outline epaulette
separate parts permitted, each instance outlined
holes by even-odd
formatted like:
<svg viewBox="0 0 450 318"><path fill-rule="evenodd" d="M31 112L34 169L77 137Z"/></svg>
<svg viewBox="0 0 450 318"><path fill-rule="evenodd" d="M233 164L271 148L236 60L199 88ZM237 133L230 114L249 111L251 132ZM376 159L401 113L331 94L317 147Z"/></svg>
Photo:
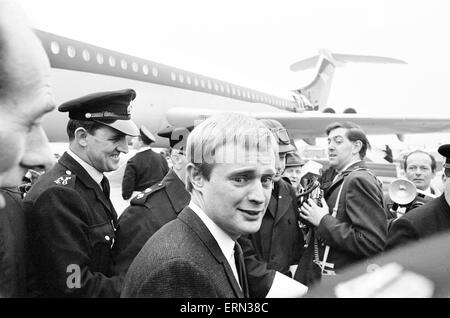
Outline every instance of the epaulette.
<svg viewBox="0 0 450 318"><path fill-rule="evenodd" d="M164 188L165 188L165 184L161 182L156 184L155 184L136 195L131 201L131 205L145 205L147 200L152 194L157 192Z"/></svg>
<svg viewBox="0 0 450 318"><path fill-rule="evenodd" d="M64 174L63 174L53 181L54 184L67 187L74 187L76 178L76 175L69 170L66 170Z"/></svg>

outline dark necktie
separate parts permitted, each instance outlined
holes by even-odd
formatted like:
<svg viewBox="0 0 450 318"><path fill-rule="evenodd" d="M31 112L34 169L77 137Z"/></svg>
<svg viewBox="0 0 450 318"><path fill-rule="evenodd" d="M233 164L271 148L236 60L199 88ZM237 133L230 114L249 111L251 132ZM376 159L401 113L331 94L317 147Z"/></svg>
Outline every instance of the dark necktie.
<svg viewBox="0 0 450 318"><path fill-rule="evenodd" d="M108 199L110 198L110 185L108 179L104 176L101 182L101 187L102 185L103 192Z"/></svg>
<svg viewBox="0 0 450 318"><path fill-rule="evenodd" d="M238 242L235 243L234 253L236 268L238 273L239 281L240 284L245 298L249 298L249 291L247 279L247 275L244 260L243 252Z"/></svg>

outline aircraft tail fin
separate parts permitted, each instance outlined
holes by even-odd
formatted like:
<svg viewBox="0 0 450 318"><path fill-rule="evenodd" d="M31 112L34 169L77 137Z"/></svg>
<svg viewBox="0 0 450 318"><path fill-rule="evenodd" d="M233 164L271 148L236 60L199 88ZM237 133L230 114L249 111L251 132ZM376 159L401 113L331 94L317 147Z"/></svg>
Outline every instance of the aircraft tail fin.
<svg viewBox="0 0 450 318"><path fill-rule="evenodd" d="M321 110L325 108L329 95L334 72L336 67L340 67L349 62L358 63L398 64L408 64L401 60L387 57L360 55L345 54L333 53L324 49L320 49L318 55L296 62L290 66L290 70L295 72L309 69L316 66L315 76L311 83L299 89L293 91L303 98L300 100L307 100L302 106L307 110Z"/></svg>

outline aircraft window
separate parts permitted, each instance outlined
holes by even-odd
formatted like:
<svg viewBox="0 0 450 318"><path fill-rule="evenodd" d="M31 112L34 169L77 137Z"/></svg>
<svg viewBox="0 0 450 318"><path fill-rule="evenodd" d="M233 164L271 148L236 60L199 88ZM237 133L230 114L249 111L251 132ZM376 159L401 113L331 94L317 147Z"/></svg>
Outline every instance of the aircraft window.
<svg viewBox="0 0 450 318"><path fill-rule="evenodd" d="M96 57L98 64L103 64L104 62L104 58L102 54L101 53L97 53Z"/></svg>
<svg viewBox="0 0 450 318"><path fill-rule="evenodd" d="M201 79L200 82L202 88L205 88L205 83L204 79Z"/></svg>
<svg viewBox="0 0 450 318"><path fill-rule="evenodd" d="M172 81L176 81L177 77L175 73L173 72L171 72L171 79Z"/></svg>
<svg viewBox="0 0 450 318"><path fill-rule="evenodd" d="M157 77L158 75L158 69L156 67L152 67L152 73L154 77Z"/></svg>
<svg viewBox="0 0 450 318"><path fill-rule="evenodd" d="M182 83L184 82L184 78L183 74L179 74L179 82Z"/></svg>
<svg viewBox="0 0 450 318"><path fill-rule="evenodd" d="M85 61L89 61L90 59L90 54L88 50L84 49L82 53L83 58Z"/></svg>
<svg viewBox="0 0 450 318"><path fill-rule="evenodd" d="M138 72L138 64L135 62L132 63L132 68L134 72Z"/></svg>
<svg viewBox="0 0 450 318"><path fill-rule="evenodd" d="M142 72L146 75L150 74L149 73L149 67L147 65L143 65L142 68Z"/></svg>
<svg viewBox="0 0 450 318"><path fill-rule="evenodd" d="M212 84L210 80L207 80L207 85L209 90L213 89L212 88Z"/></svg>
<svg viewBox="0 0 450 318"><path fill-rule="evenodd" d="M232 87L231 89L232 95L235 95L236 94L236 90L235 87Z"/></svg>
<svg viewBox="0 0 450 318"><path fill-rule="evenodd" d="M237 96L239 96L240 98L241 94L239 87L237 90Z"/></svg>
<svg viewBox="0 0 450 318"><path fill-rule="evenodd" d="M128 69L127 68L127 61L123 59L121 61L121 68L124 70Z"/></svg>
<svg viewBox="0 0 450 318"><path fill-rule="evenodd" d="M214 86L214 88L217 92L219 90L219 86L215 81Z"/></svg>
<svg viewBox="0 0 450 318"><path fill-rule="evenodd" d="M112 56L110 56L109 59L109 63L111 67L115 67L116 63L116 61L114 57Z"/></svg>
<svg viewBox="0 0 450 318"><path fill-rule="evenodd" d="M54 41L52 41L51 44L51 49L52 53L56 55L57 53L58 55L60 51L60 47L58 43Z"/></svg>
<svg viewBox="0 0 450 318"><path fill-rule="evenodd" d="M226 85L226 90L227 94L230 94L230 87L227 83Z"/></svg>
<svg viewBox="0 0 450 318"><path fill-rule="evenodd" d="M223 84L220 84L220 88L221 92L224 92L225 90Z"/></svg>
<svg viewBox="0 0 450 318"><path fill-rule="evenodd" d="M76 55L76 51L74 47L72 46L68 46L67 49L67 53L70 58L74 58Z"/></svg>
<svg viewBox="0 0 450 318"><path fill-rule="evenodd" d="M186 77L187 84L190 85L191 85L192 81L191 83L191 78L188 74Z"/></svg>
<svg viewBox="0 0 450 318"><path fill-rule="evenodd" d="M194 79L194 85L197 86L199 85L199 82L197 78L195 76Z"/></svg>
<svg viewBox="0 0 450 318"><path fill-rule="evenodd" d="M251 95L253 100L255 100L255 94L253 92L252 95Z"/></svg>

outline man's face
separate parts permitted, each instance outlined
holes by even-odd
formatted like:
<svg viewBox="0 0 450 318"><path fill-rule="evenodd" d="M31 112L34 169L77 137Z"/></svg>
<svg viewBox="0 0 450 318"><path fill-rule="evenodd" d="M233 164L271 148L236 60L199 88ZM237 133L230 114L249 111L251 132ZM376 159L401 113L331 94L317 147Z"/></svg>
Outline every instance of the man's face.
<svg viewBox="0 0 450 318"><path fill-rule="evenodd" d="M279 181L282 176L285 169L286 159L286 153L284 152L280 152L278 157L276 161L276 173L273 179L275 182Z"/></svg>
<svg viewBox="0 0 450 318"><path fill-rule="evenodd" d="M293 167L289 167L285 168L285 170L283 174L283 176L288 177L291 182L292 186L295 188L299 186L301 171L301 166L295 166Z"/></svg>
<svg viewBox="0 0 450 318"><path fill-rule="evenodd" d="M332 167L339 171L349 164L354 160L355 153L358 153L355 143L351 141L346 137L346 133L347 129L343 128L338 128L331 131L328 136L328 148L329 162Z"/></svg>
<svg viewBox="0 0 450 318"><path fill-rule="evenodd" d="M7 78L4 82L9 82L0 95L0 186L15 186L19 184L28 169L39 170L48 170L55 161L51 152L47 137L40 123L43 116L55 108L55 102L49 80L50 74L50 67L46 54L35 35L25 30L19 30L13 35L5 32L2 44L5 46L5 73Z"/></svg>
<svg viewBox="0 0 450 318"><path fill-rule="evenodd" d="M108 172L116 170L119 168L119 157L120 153L128 153L128 147L126 139L126 135L114 129L107 126L103 126L95 131L93 135L87 134L86 140L87 144L85 148L85 154L88 163L100 172Z"/></svg>
<svg viewBox="0 0 450 318"><path fill-rule="evenodd" d="M241 235L253 233L259 230L265 212L269 202L273 184L273 177L275 174L275 155L271 152L258 152L255 150L245 151L246 160L238 163L216 163L212 169L209 181L203 178L203 185L201 190L206 214L220 227L234 239L238 238ZM219 149L215 156L221 156L223 152L231 153L235 148L228 145Z"/></svg>
<svg viewBox="0 0 450 318"><path fill-rule="evenodd" d="M431 157L424 153L418 152L410 155L407 159L406 165L406 169L405 173L408 180L412 181L418 189L422 190L426 190L430 185L431 181L435 175L431 168Z"/></svg>

